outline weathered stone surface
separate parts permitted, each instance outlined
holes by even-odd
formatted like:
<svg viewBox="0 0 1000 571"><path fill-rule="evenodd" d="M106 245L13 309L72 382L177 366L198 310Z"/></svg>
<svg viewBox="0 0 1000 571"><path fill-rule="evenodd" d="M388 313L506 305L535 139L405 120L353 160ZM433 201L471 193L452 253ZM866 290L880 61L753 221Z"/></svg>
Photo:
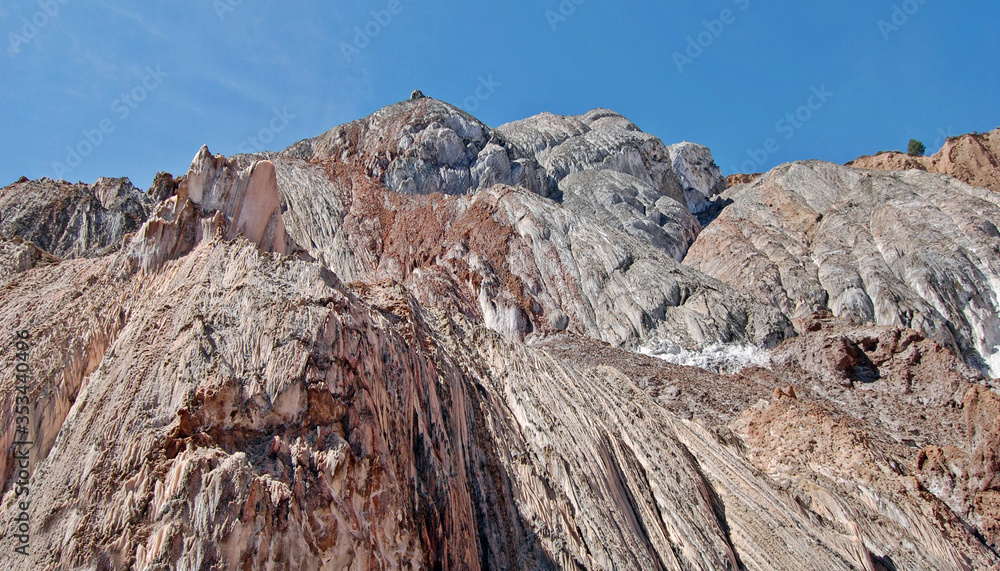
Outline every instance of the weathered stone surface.
<svg viewBox="0 0 1000 571"><path fill-rule="evenodd" d="M221 155L212 156L207 147L201 147L187 174L179 184L175 195L160 203L129 245L132 257L146 272L168 260L186 255L196 244L219 231L226 240L241 235L265 250L283 254L291 254L300 250L287 234L282 216L275 167L269 160L257 161L245 168Z"/></svg>
<svg viewBox="0 0 1000 571"><path fill-rule="evenodd" d="M742 173L736 173L726 176L726 187L729 188L743 184L747 184L752 182L764 174L762 173L754 173L750 174Z"/></svg>
<svg viewBox="0 0 1000 571"><path fill-rule="evenodd" d="M678 178L688 206L691 212L696 213L706 210L709 206L709 201L727 188L726 180L722 175L721 170L715 163L710 150L704 146L689 142L684 142L668 146L667 150L674 170Z"/></svg>
<svg viewBox="0 0 1000 571"><path fill-rule="evenodd" d="M663 195L651 185L629 175L610 170L584 171L571 174L559 182L559 187L565 207L583 217L593 218L612 227L621 226L628 233L665 252L678 262L682 259L702 228L698 220L676 201Z"/></svg>
<svg viewBox="0 0 1000 571"><path fill-rule="evenodd" d="M18 236L59 257L91 257L104 255L120 248L126 235L136 231L145 220L156 201L146 193L137 189L126 179L101 178L92 185L76 184L44 178L35 181L23 180L0 190L0 232L9 237Z"/></svg>
<svg viewBox="0 0 1000 571"><path fill-rule="evenodd" d="M516 158L536 161L543 171L547 192L542 195L552 195L560 180L572 173L587 170L610 170L630 175L650 184L665 196L689 207L675 172L666 146L654 136L642 132L639 128L619 114L605 109L596 109L580 116L563 116L546 113L527 119L506 124L498 128L497 132Z"/></svg>
<svg viewBox="0 0 1000 571"><path fill-rule="evenodd" d="M846 164L856 168L879 170L901 170L916 169L949 175L972 185L1000 192L1000 127L988 133L963 135L949 138L938 152L931 156L912 156L898 152L886 152L875 155L862 157Z"/></svg>
<svg viewBox="0 0 1000 571"><path fill-rule="evenodd" d="M674 427L718 496L738 558L746 568L795 568L800 565L798 543L819 536L826 545L840 545L840 550L819 555L810 568L889 568L988 569L997 556L993 552L966 530L967 523L986 536L995 526L995 513L986 508L980 521L965 506L967 485L954 485L955 476L922 472L932 442L949 451L966 445L965 415L984 408L968 408L966 393L989 394L982 377L941 346L911 330L876 326L859 327L820 313L797 323L804 333L773 350L773 363L766 368L749 368L736 375L717 375L630 353L583 338L561 336L548 339L541 348L559 358L583 366L612 366L624 373L660 405L682 420L673 420ZM809 514L805 521L778 523L796 513ZM951 470L961 475L966 461L962 455ZM768 488L760 489L755 482L764 475ZM985 450L988 439L979 437L976 445ZM852 347L852 352L837 351L836 347ZM850 352L850 360L836 358Z"/></svg>
<svg viewBox="0 0 1000 571"><path fill-rule="evenodd" d="M917 476L928 490L944 500L954 512L977 528L991 546L1000 546L1000 458L998 454L997 442L1000 437L1000 400L995 391L981 386L971 386L963 398L965 440L954 444L936 444L922 449L916 461Z"/></svg>
<svg viewBox="0 0 1000 571"><path fill-rule="evenodd" d="M201 149L184 177L159 176L147 199L160 201L122 247L59 258L24 239L32 224L0 237L0 318L12 330L30 330L30 556L4 559L12 569L290 568L295 569L992 569L1000 565L996 386L949 351L989 328L989 294L946 293L942 284L979 284L996 261L996 195L927 173L877 174L817 163L790 165L715 199L723 214L698 237L691 253L747 294L677 262L700 229L682 192L671 199L668 173L681 172L661 145L614 113L598 111L576 118L544 116L494 131L440 102L425 98L405 102L284 151L226 158ZM17 395L11 345L2 344L0 374L0 551L13 554L18 497L14 491ZM727 375L676 365L624 350L644 342L693 349L708 343L774 346L760 363ZM954 333L942 344L901 326L858 325L857 303L827 303L847 275L861 275L876 317L898 306L914 327ZM97 184L90 192L112 218L129 209L118 187ZM754 270L773 269L783 291L772 299ZM82 244L80 225L62 223L59 244ZM854 321L807 310L829 306ZM796 338L783 311L796 315Z"/></svg>
<svg viewBox="0 0 1000 571"><path fill-rule="evenodd" d="M516 187L497 186L462 197L410 196L384 191L365 178L325 180L298 163L287 180L314 180L326 192L350 189L351 195L344 199L307 200L315 190L301 186L279 187L287 204L296 204L285 213L295 242L314 245L307 250L347 281L374 281L389 279L401 282L421 301L461 312L514 339L551 332L553 319L566 329L621 345L662 337L690 346L713 341L744 341L771 346L792 333L789 321L778 312L676 263L670 256L650 243L659 229L650 221L638 237L616 228L606 211L589 216L586 205L572 200L561 204ZM697 223L682 211L673 210L678 223L669 223L670 204L659 203L667 213L655 212L655 220L672 230L687 225L689 238ZM687 245L685 237L660 234L665 242L672 239L677 254ZM309 225L315 220L327 220L315 231ZM342 222L328 222L344 211ZM287 168L276 158L279 172ZM654 215L655 203L646 213Z"/></svg>
<svg viewBox="0 0 1000 571"><path fill-rule="evenodd" d="M315 162L349 165L355 170L383 184L390 190L404 194L465 194L481 187L510 181L510 167L506 160L506 153L496 153L496 149L487 148L494 138L492 130L472 116L457 108L434 99L425 97L401 102L382 109L363 119L337 127L317 137L292 145L284 154Z"/></svg>
<svg viewBox="0 0 1000 571"><path fill-rule="evenodd" d="M871 557L870 538L895 533L893 559L952 569L956 552L978 564L994 560L959 525L909 513L911 527L880 521L858 529L804 513L793 496L776 488L736 448L724 446L702 424L677 420L618 370L565 360L509 341L462 318L420 306L398 286L364 285L349 291L318 264L263 254L243 237L229 243L216 236L150 273L122 273L128 254L37 268L4 291L4 317L19 327L32 306L34 350L39 356L60 354L65 338L86 339L85 331L101 331L100 341L84 350L83 375L40 374L58 384L38 386L33 393L43 427L53 423L60 438L33 462L33 557L13 561L15 570L96 564L111 567L161 568L274 564L294 568L622 568L782 568L796 560L816 561L825 569L850 569ZM964 551L945 543L940 554L904 547L918 528L923 545L960 541ZM71 301L51 295L78 279L88 285ZM112 299L120 317L111 327L96 329ZM53 311L63 312L82 328L53 327ZM7 519L0 531L0 548L13 546ZM13 514L8 493L3 514Z"/></svg>
<svg viewBox="0 0 1000 571"><path fill-rule="evenodd" d="M916 171L889 173L865 171L819 162L784 164L751 184L733 188L721 197L734 202L700 235L685 259L685 263L770 303L795 318L823 309L856 322L910 327L961 353L971 365L995 376L1000 375L1000 236L1000 200L995 194L943 176Z"/></svg>

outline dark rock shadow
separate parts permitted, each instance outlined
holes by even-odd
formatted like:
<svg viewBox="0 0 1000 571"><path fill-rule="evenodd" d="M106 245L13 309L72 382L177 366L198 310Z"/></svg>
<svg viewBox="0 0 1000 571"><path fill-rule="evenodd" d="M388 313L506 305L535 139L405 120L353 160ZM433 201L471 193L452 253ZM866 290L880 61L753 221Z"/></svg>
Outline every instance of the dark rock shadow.
<svg viewBox="0 0 1000 571"><path fill-rule="evenodd" d="M718 198L711 202L709 207L705 210L695 215L702 227L706 227L710 224L721 214L724 209L733 203L733 200L728 198L724 199Z"/></svg>

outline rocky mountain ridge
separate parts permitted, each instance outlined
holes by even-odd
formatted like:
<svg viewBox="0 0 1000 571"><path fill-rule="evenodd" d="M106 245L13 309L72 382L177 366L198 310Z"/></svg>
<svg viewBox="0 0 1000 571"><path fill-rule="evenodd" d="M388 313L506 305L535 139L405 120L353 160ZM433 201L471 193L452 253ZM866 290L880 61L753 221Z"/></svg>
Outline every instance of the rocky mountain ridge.
<svg viewBox="0 0 1000 571"><path fill-rule="evenodd" d="M492 129L450 105L426 97L400 103L277 153L223 157L201 148L184 177L161 176L149 193L106 178L92 186L29 180L0 191L0 313L12 328L31 330L30 557L9 559L15 569L103 568L488 569L991 569L1000 564L997 396L990 373L997 309L997 195L938 174L878 173L816 162L795 163L728 190L707 149L689 143L667 146L613 112L599 109L575 118L544 115ZM768 363L725 375L671 364L630 350L657 342L690 349L726 343L770 348ZM0 377L0 549L13 553L15 396L12 365ZM704 229L694 216L708 208L722 209Z"/></svg>
<svg viewBox="0 0 1000 571"><path fill-rule="evenodd" d="M1000 127L989 132L969 134L948 138L940 150L931 156L913 156L899 152L885 152L870 156L861 157L846 164L851 167L877 170L890 170L894 171L915 169L944 174L951 176L972 185L1000 192Z"/></svg>

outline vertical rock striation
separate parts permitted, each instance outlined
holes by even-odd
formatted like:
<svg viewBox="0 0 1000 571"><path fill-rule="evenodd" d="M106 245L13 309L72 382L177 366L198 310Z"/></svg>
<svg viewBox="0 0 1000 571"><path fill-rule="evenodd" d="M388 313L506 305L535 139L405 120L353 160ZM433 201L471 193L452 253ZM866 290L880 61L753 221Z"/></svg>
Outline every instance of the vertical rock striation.
<svg viewBox="0 0 1000 571"><path fill-rule="evenodd" d="M669 149L612 111L597 110L578 117L545 115L493 129L441 101L418 97L279 152L225 158L201 148L184 177L159 176L148 194L121 180L100 179L94 186L22 181L0 192L0 317L11 329L31 331L29 405L30 553L4 558L11 569L677 569L990 569L998 567L997 400L993 383L962 363L988 364L996 311L997 198L987 191L928 173L878 174L818 163L791 164L721 196L729 205L704 231L691 213L722 188L707 150L688 143ZM19 410L13 366L0 367L0 550L9 555L17 544L14 442ZM775 347L761 363L727 376L627 352L641 341L695 349L709 342ZM0 358L12 363L10 344L2 344Z"/></svg>

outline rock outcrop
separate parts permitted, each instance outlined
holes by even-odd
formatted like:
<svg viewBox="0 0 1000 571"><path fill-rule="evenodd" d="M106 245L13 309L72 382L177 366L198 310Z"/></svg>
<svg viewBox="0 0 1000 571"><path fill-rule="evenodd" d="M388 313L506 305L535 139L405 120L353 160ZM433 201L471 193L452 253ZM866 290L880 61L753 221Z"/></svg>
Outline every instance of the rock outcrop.
<svg viewBox="0 0 1000 571"><path fill-rule="evenodd" d="M114 251L122 246L125 236L136 231L147 218L156 201L146 193L136 188L126 179L101 178L92 185L76 184L43 178L35 181L22 180L0 190L0 233L9 237L18 236L59 257L97 257Z"/></svg>
<svg viewBox="0 0 1000 571"><path fill-rule="evenodd" d="M781 166L751 184L737 187L720 196L732 202L711 225L702 232L685 259L685 263L773 305L795 319L823 309L860 324L869 322L913 328L962 354L970 365L995 376L1000 374L1000 255L1000 197L945 176L916 171L880 173L812 161Z"/></svg>
<svg viewBox="0 0 1000 571"><path fill-rule="evenodd" d="M711 200L727 188L726 179L723 178L721 170L715 163L710 150L705 146L687 142L683 142L666 147L672 164L684 192L685 198L690 210L694 213L699 213L707 209Z"/></svg>
<svg viewBox="0 0 1000 571"><path fill-rule="evenodd" d="M33 352L40 357L60 354L66 338L84 339L113 302L121 318L88 350L81 385L68 388L69 375L45 374L33 394L43 426L52 424L59 438L32 463L34 520L32 558L13 560L14 568L51 568L93 565L115 568L278 566L297 568L618 568L781 569L803 559L827 569L862 568L875 558L939 569L982 567L997 561L933 496L898 490L871 509L865 493L822 480L808 502L774 485L765 470L768 454L793 462L775 443L753 441L751 457L723 440L701 420L682 421L619 370L518 345L458 316L420 306L397 285L344 286L320 265L262 253L242 236L231 243L216 235L151 273L122 273L128 254L35 269L5 290L4 315L19 327L28 312L34 319ZM861 465L889 471L899 468L876 448L838 473L842 479ZM853 436L849 425L837 431L847 440L829 442L846 456L873 444ZM794 465L819 479L825 457L815 454ZM51 295L82 278L87 285L75 299ZM9 551L15 541L5 518L0 546ZM10 518L13 494L6 494L3 513ZM48 400L69 393L68 407ZM61 423L47 415L49 410L65 412Z"/></svg>
<svg viewBox="0 0 1000 571"><path fill-rule="evenodd" d="M762 173L754 173L752 174L740 173L729 174L725 179L727 188L729 188L743 184L747 184L752 182L764 174Z"/></svg>
<svg viewBox="0 0 1000 571"><path fill-rule="evenodd" d="M987 133L968 134L949 138L938 152L931 156L913 156L898 152L885 152L870 156L861 157L846 164L851 167L875 170L889 170L893 171L915 169L944 174L951 176L972 185L1000 192L1000 128Z"/></svg>
<svg viewBox="0 0 1000 571"><path fill-rule="evenodd" d="M274 163L290 236L347 282L390 279L403 283L421 302L448 306L516 340L566 329L617 344L635 344L664 337L690 347L712 342L746 341L772 346L793 332L784 315L674 262L683 257L701 227L687 209L665 146L613 112L595 111L577 118L545 115L492 130L451 105L428 98L392 105L364 119L295 145L281 153L234 159L247 164L266 158ZM513 176L509 166L519 160L540 176L531 181ZM408 168L419 161L419 176Z"/></svg>
<svg viewBox="0 0 1000 571"><path fill-rule="evenodd" d="M133 258L146 272L166 261L186 255L196 244L218 232L225 239L232 239L238 235L242 235L265 251L288 255L299 250L287 234L282 216L275 167L270 161L258 161L242 169L237 164L221 155L212 155L207 147L201 147L187 174L179 184L175 194L160 204L132 241L131 252Z"/></svg>
<svg viewBox="0 0 1000 571"><path fill-rule="evenodd" d="M407 101L279 152L223 157L201 148L184 177L159 176L148 194L103 179L93 186L49 183L0 237L0 318L13 331L29 331L28 343L0 347L0 548L10 569L686 569L993 569L1000 565L997 397L994 382L962 362L985 358L997 293L969 286L995 283L998 195L929 173L874 173L819 163L792 164L712 199L719 218L703 229L690 210L722 189L708 153L688 143L675 154L615 113L599 110L575 118L544 115L493 130L449 105L425 97ZM767 357L728 375L673 364L629 350L656 344L690 350L725 342L753 348ZM135 225L92 235L90 200L101 203L103 220L129 220L136 203L148 205ZM29 363L28 389L18 391L15 358ZM32 444L14 446L25 426ZM17 495L26 474L30 502Z"/></svg>

